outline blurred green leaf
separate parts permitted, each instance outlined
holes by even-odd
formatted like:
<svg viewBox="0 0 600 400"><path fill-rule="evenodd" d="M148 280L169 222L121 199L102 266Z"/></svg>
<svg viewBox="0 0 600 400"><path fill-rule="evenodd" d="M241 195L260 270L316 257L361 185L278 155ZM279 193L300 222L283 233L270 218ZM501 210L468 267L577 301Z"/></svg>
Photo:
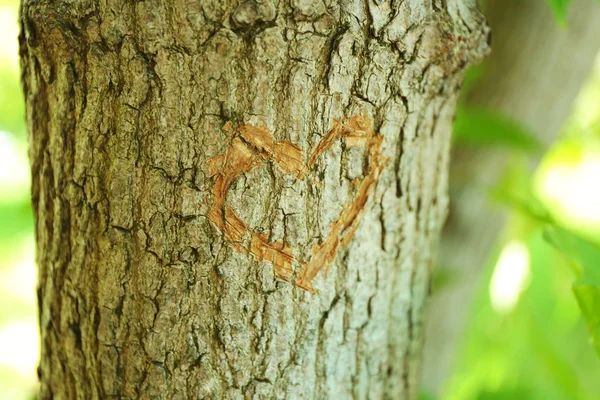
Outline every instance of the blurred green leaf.
<svg viewBox="0 0 600 400"><path fill-rule="evenodd" d="M510 208L512 211L516 211L535 222L543 224L553 223L554 221L550 213L543 203L533 191L533 187L531 174L526 170L527 166L513 162L501 177L496 185L492 187L489 193L491 199Z"/></svg>
<svg viewBox="0 0 600 400"><path fill-rule="evenodd" d="M539 199L531 193L523 192L516 190L507 189L502 187L495 187L490 193L492 199L507 206L513 210L518 212L536 222L544 224L553 222L552 216Z"/></svg>
<svg viewBox="0 0 600 400"><path fill-rule="evenodd" d="M576 299L589 328L592 344L600 358L600 286L589 284L574 284L573 289Z"/></svg>
<svg viewBox="0 0 600 400"><path fill-rule="evenodd" d="M6 69L0 68L0 129L19 135L23 134L25 130L24 103L19 81L18 76L12 71Z"/></svg>
<svg viewBox="0 0 600 400"><path fill-rule="evenodd" d="M585 239L572 232L557 226L548 226L544 232L544 238L567 258L575 268L578 276L578 282L582 282L589 283L600 286L600 246Z"/></svg>
<svg viewBox="0 0 600 400"><path fill-rule="evenodd" d="M13 238L29 232L33 229L33 217L30 203L28 201L21 203L0 203L0 244Z"/></svg>
<svg viewBox="0 0 600 400"><path fill-rule="evenodd" d="M421 391L419 394L418 400L437 400L437 399L434 395L430 393L425 391Z"/></svg>
<svg viewBox="0 0 600 400"><path fill-rule="evenodd" d="M525 333L529 338L528 343L531 349L532 353L551 381L555 391L563 394L564 398L576 400L582 398L582 390L579 381L579 377L575 369L561 353L560 348L551 342L547 322L538 320L534 312L528 319L522 321Z"/></svg>
<svg viewBox="0 0 600 400"><path fill-rule="evenodd" d="M452 269L445 266L439 265L433 270L432 275L431 288L432 292L437 292L451 285L459 280L458 269Z"/></svg>
<svg viewBox="0 0 600 400"><path fill-rule="evenodd" d="M556 20L562 26L566 26L566 21L568 8L570 4L571 0L547 0L550 6Z"/></svg>
<svg viewBox="0 0 600 400"><path fill-rule="evenodd" d="M527 388L502 388L497 391L486 391L479 394L476 400L504 400L508 399L515 400L533 400L534 398L531 393Z"/></svg>
<svg viewBox="0 0 600 400"><path fill-rule="evenodd" d="M547 228L544 234L545 239L570 260L576 271L579 278L572 287L573 291L580 309L588 326L592 343L600 357L600 246L590 242L564 229L555 226Z"/></svg>
<svg viewBox="0 0 600 400"><path fill-rule="evenodd" d="M541 151L543 146L541 144L530 131L517 122L490 110L463 106L458 108L454 124L454 140L464 145L477 146L497 146L509 148L530 153L537 153Z"/></svg>

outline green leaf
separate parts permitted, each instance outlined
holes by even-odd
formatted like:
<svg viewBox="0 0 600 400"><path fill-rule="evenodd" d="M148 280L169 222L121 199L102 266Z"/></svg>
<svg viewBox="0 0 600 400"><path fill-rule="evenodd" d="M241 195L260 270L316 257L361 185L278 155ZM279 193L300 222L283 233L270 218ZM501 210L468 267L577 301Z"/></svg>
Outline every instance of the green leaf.
<svg viewBox="0 0 600 400"><path fill-rule="evenodd" d="M579 306L586 321L590 332L591 340L593 346L596 350L599 357L600 355L600 286L589 284L574 284L572 288Z"/></svg>
<svg viewBox="0 0 600 400"><path fill-rule="evenodd" d="M418 400L437 400L437 398L431 393L425 391L421 391L419 394Z"/></svg>
<svg viewBox="0 0 600 400"><path fill-rule="evenodd" d="M8 69L0 63L0 130L5 130L15 134L24 135L25 128L24 124L25 120L24 113L24 103L20 86L18 72Z"/></svg>
<svg viewBox="0 0 600 400"><path fill-rule="evenodd" d="M576 271L579 283L584 282L600 286L600 246L580 237L576 234L565 229L555 226L550 226L545 229L544 234L544 238L570 260Z"/></svg>
<svg viewBox="0 0 600 400"><path fill-rule="evenodd" d="M436 293L441 290L459 281L458 271L456 269L452 269L446 266L439 265L432 271L431 289L432 293Z"/></svg>
<svg viewBox="0 0 600 400"><path fill-rule="evenodd" d="M542 150L542 146L532 133L520 124L507 117L486 109L467 107L459 107L454 123L454 137L455 141L467 146L497 146L510 148L529 153L538 153Z"/></svg>
<svg viewBox="0 0 600 400"><path fill-rule="evenodd" d="M489 194L492 200L502 205L507 206L513 211L517 211L534 222L544 225L555 223L550 213L543 203L533 191L532 177L526 169L526 165L521 165L517 162L511 162L511 164L503 174L496 184L490 188Z"/></svg>
<svg viewBox="0 0 600 400"><path fill-rule="evenodd" d="M523 387L512 388L508 387L502 387L494 391L490 391L486 390L478 394L477 400L504 400L508 399L515 400L533 400L534 398L531 392L527 388Z"/></svg>
<svg viewBox="0 0 600 400"><path fill-rule="evenodd" d="M570 4L571 0L547 0L553 13L556 20L562 26L566 26L566 21L568 8Z"/></svg>
<svg viewBox="0 0 600 400"><path fill-rule="evenodd" d="M550 213L540 200L533 193L521 192L517 190L506 190L502 187L498 186L490 191L490 195L492 200L509 207L511 210L516 211L529 218L531 221L542 224L553 223L554 221Z"/></svg>
<svg viewBox="0 0 600 400"><path fill-rule="evenodd" d="M29 198L26 202L10 203L0 203L0 230L0 244L3 244L10 239L30 232L33 228L33 217Z"/></svg>
<svg viewBox="0 0 600 400"><path fill-rule="evenodd" d="M592 344L596 350L599 357L600 355L600 246L586 240L569 231L555 226L546 229L544 233L545 239L569 259L575 267L579 277L572 288L578 304L583 316L587 323L589 330Z"/></svg>

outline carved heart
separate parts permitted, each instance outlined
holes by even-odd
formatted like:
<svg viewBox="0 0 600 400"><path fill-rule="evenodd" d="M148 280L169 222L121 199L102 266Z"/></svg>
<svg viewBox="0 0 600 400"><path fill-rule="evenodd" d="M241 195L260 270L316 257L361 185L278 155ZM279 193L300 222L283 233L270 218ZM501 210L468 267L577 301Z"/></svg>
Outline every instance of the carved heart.
<svg viewBox="0 0 600 400"><path fill-rule="evenodd" d="M264 126L256 127L247 123L242 123L235 129L230 121L222 128L227 132L231 133L230 144L225 153L208 159L210 175L214 177L213 204L209 212L209 219L237 252L250 252L257 261L264 261L272 263L276 277L313 293L311 282L318 272L327 269L334 261L339 248L348 244L358 226L362 213L383 168L383 161L380 150L383 137L375 134L370 119L365 115L360 114L334 121L333 126L319 142L310 155L308 164L304 164L302 151L295 145L286 140L276 141L268 128ZM357 189L354 199L345 206L338 219L332 224L329 234L322 243L313 245L311 258L306 261L298 260L293 254L293 250L288 243L270 242L266 234L259 233L246 226L231 207L225 204L226 196L231 184L239 175L267 162L274 163L286 173L293 175L298 179L304 179L308 170L314 165L318 158L330 148L336 139L345 138L347 146L364 146L368 149L367 172L363 179L355 182ZM293 262L300 264L301 269L294 281Z"/></svg>

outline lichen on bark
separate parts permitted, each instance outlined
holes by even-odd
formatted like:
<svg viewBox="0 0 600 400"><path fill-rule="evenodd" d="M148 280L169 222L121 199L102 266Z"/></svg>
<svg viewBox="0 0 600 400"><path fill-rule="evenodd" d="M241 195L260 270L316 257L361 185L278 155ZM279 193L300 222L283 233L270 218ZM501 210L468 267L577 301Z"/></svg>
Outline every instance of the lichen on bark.
<svg viewBox="0 0 600 400"><path fill-rule="evenodd" d="M451 120L464 69L487 53L487 29L471 1L209 1L195 2L148 0L144 2L43 0L22 3L21 55L29 132L37 247L42 354L40 366L41 398L397 398L414 399L418 383L424 309L429 287L429 268L447 207L447 175ZM387 160L361 209L362 217L345 246L340 246L327 272L310 276L315 295L275 278L273 264L237 250L210 217L217 183L214 158L226 153L230 144L222 126L267 127L275 143L291 143L301 151L304 165L312 164L309 155L336 121L364 113L381 141L380 155ZM336 140L314 162L312 179L300 179L271 163L244 171L228 186L226 204L251 231L273 243L286 243L300 260L310 260L313 247L324 243L345 207L356 196L356 184L369 180L369 146L355 146L360 137L350 141Z"/></svg>

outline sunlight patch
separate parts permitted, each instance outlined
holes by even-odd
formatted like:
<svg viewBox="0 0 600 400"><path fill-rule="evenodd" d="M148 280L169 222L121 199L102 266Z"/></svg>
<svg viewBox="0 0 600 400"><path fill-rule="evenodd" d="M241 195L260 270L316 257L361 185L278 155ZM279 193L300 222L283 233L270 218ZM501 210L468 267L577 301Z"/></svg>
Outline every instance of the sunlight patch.
<svg viewBox="0 0 600 400"><path fill-rule="evenodd" d="M9 367L25 377L35 376L35 369L38 363L39 349L39 340L37 324L33 321L15 321L0 328L0 365Z"/></svg>
<svg viewBox="0 0 600 400"><path fill-rule="evenodd" d="M494 310L499 313L506 313L511 311L515 306L522 292L528 284L530 279L529 258L529 253L527 248L522 242L516 241L511 241L503 249L494 270L490 284L489 291L491 304Z"/></svg>
<svg viewBox="0 0 600 400"><path fill-rule="evenodd" d="M585 151L577 162L557 162L550 166L543 175L540 190L542 196L545 202L557 208L566 220L574 220L578 223L585 226L600 226L600 186L597 182L600 175L600 152Z"/></svg>

